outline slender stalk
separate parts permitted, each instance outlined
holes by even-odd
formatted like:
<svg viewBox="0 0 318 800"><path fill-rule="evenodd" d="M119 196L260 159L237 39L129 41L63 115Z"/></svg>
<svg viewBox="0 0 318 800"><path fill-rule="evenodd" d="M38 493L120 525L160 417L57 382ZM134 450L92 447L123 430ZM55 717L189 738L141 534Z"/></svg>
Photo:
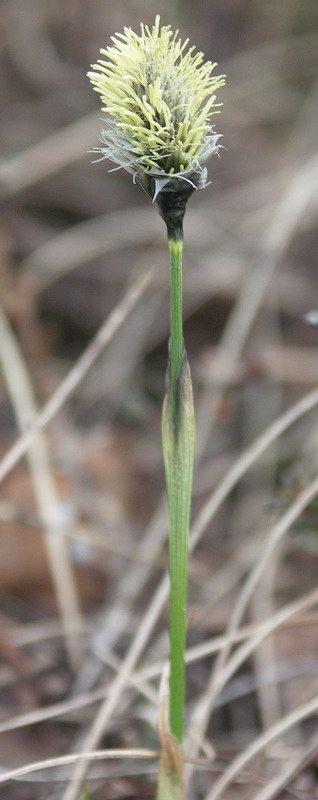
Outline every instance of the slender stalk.
<svg viewBox="0 0 318 800"><path fill-rule="evenodd" d="M169 619L170 667L169 716L171 731L180 743L183 739L183 726L185 695L185 663L184 659L185 643L188 549L189 503L184 508L184 481L182 455L176 442L177 447L173 447L171 462L172 474L167 477L167 483L169 514L169 563L170 585ZM179 381L183 352L182 288L182 267L183 239L168 240L170 263L170 332L169 355L169 388L170 410L173 435L178 436L179 406Z"/></svg>
<svg viewBox="0 0 318 800"><path fill-rule="evenodd" d="M183 238L181 234L179 239L168 239L169 254L170 262L170 331L169 354L169 377L170 389L174 405L173 410L173 420L176 424L176 418L177 408L176 404L177 396L177 378L181 363L184 345L183 338L182 302L182 268L183 246Z"/></svg>
<svg viewBox="0 0 318 800"><path fill-rule="evenodd" d="M183 244L182 222L185 206L182 202L181 209L174 203L174 213L172 218L171 209L163 215L167 224L170 265L170 333L167 395L164 402L162 434L168 501L169 529L169 564L170 586L169 621L170 661L169 696L169 721L170 731L178 742L182 745L183 737L185 695L185 657L187 581L188 563L188 542L194 451L195 427L191 379L183 339L182 298L182 266Z"/></svg>

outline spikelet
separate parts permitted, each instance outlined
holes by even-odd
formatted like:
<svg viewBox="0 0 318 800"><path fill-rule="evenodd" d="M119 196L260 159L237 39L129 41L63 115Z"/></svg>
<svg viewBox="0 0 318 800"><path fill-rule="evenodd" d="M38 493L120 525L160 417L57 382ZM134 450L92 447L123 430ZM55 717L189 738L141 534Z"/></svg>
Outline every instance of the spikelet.
<svg viewBox="0 0 318 800"><path fill-rule="evenodd" d="M188 39L182 42L177 31L173 33L169 25L160 27L160 18L158 14L151 30L142 24L140 35L125 26L123 34L118 33L112 39L113 45L101 50L102 56L87 75L101 99L103 112L107 113L107 127L101 134L101 147L94 149L104 158L108 158L134 175L139 180L143 173L163 179L179 177L194 183L194 188L206 184L206 170L203 165L210 155L217 152L219 135L215 133L210 121L211 116L219 112L220 103L216 103L216 90L224 85L224 76L214 76L213 71L216 64L209 61L205 62L203 54L188 46Z"/></svg>

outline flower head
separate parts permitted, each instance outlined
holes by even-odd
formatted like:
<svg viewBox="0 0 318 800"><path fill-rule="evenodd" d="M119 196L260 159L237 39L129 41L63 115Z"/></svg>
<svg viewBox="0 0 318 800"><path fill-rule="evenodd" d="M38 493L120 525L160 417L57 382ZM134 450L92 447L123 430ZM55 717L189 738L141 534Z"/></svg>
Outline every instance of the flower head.
<svg viewBox="0 0 318 800"><path fill-rule="evenodd" d="M179 31L173 33L169 25L160 27L160 17L156 16L152 30L141 24L141 33L137 34L130 28L124 28L124 33L112 38L113 45L101 50L102 57L88 74L94 88L100 95L102 102L102 111L107 113L107 127L101 134L102 147L94 149L130 172L154 198L168 182L176 185L176 178L188 182L195 188L206 185L206 169L202 165L212 153L217 152L219 135L215 134L209 117L217 112L221 104L216 103L215 91L224 84L224 77L212 74L216 64L209 61L204 63L204 56L193 47L188 48L188 39L182 43L178 37Z"/></svg>

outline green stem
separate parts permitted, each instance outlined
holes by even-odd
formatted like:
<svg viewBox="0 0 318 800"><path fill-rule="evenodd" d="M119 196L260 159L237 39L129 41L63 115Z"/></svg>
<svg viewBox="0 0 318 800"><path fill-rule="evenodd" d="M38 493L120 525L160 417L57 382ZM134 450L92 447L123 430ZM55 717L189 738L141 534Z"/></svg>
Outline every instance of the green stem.
<svg viewBox="0 0 318 800"><path fill-rule="evenodd" d="M176 474L172 479L174 484L173 493L169 503L169 563L170 585L169 624L170 652L170 704L169 713L171 730L179 742L183 741L184 710L185 702L185 663L184 659L185 647L186 613L188 555L188 529L187 520L182 520L182 503L183 487L182 464L177 454L173 466ZM170 332L169 355L169 387L172 422L175 434L180 410L179 405L178 378L181 368L183 349L182 286L182 271L183 239L168 240L170 263Z"/></svg>
<svg viewBox="0 0 318 800"><path fill-rule="evenodd" d="M170 587L169 622L170 656L169 722L171 731L180 744L183 739L184 709L185 701L185 652L189 522L191 498L195 429L191 379L183 343L182 302L182 260L183 242L181 236L168 239L170 260L170 307L171 333L169 347L168 391L163 410L163 445L168 501L169 527L169 565Z"/></svg>
<svg viewBox="0 0 318 800"><path fill-rule="evenodd" d="M168 241L170 264L170 330L169 353L169 386L172 403L172 415L174 424L176 424L177 410L177 393L178 375L181 365L184 345L183 340L182 298L182 267L183 245L183 238L178 239L169 239Z"/></svg>

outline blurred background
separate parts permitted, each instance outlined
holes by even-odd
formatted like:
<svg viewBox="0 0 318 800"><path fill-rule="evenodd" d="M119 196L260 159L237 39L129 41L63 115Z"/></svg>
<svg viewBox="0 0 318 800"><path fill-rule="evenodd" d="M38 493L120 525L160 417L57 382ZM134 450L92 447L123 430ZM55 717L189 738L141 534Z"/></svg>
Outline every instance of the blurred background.
<svg viewBox="0 0 318 800"><path fill-rule="evenodd" d="M167 256L164 225L148 198L123 170L112 172L108 161L91 164L103 124L97 95L92 91L85 73L117 30L153 23L156 13L218 65L217 71L227 75L226 87L218 91L224 106L214 121L224 149L208 164L211 185L191 196L185 222L184 295L185 334L197 405L198 450L193 507L194 519L240 452L278 416L318 384L317 208L318 204L318 9L317 0L157 0L0 0L1 117L0 220L0 453L2 457L77 365L80 378L42 434L34 441L28 457L2 475L0 502L0 601L2 665L0 669L1 770L79 748L78 732L90 725L97 706L28 726L26 720L9 733L6 721L99 687L112 678L142 622L144 612L165 569L165 514L160 422L166 368L169 312ZM195 645L224 631L244 576L256 560L264 535L317 471L317 412L305 416L254 465L209 524L191 560L189 598L189 645ZM221 757L220 770L251 738L299 702L316 678L318 640L314 611L305 624L282 630L242 668L241 681L228 696L221 696L207 734ZM318 566L317 512L314 502L296 523L252 601L245 621L256 624L279 606L316 587ZM125 695L100 745L156 747L154 707L133 694ZM117 768L106 783L97 772L89 787L94 798L153 797L153 779ZM5 785L8 800L59 797L69 774L57 770L49 776ZM90 370L79 359L105 320L136 285L139 295L128 310L120 306L118 328L106 346L100 346ZM188 701L190 713L207 685L211 661L203 660L189 668ZM144 664L166 657L165 611L143 654ZM287 746L304 747L312 728L311 721L290 737ZM211 775L197 774L192 798L203 797L211 782ZM312 798L316 779L312 766L300 776ZM230 797L243 796L240 784ZM139 284L151 268L147 286Z"/></svg>

